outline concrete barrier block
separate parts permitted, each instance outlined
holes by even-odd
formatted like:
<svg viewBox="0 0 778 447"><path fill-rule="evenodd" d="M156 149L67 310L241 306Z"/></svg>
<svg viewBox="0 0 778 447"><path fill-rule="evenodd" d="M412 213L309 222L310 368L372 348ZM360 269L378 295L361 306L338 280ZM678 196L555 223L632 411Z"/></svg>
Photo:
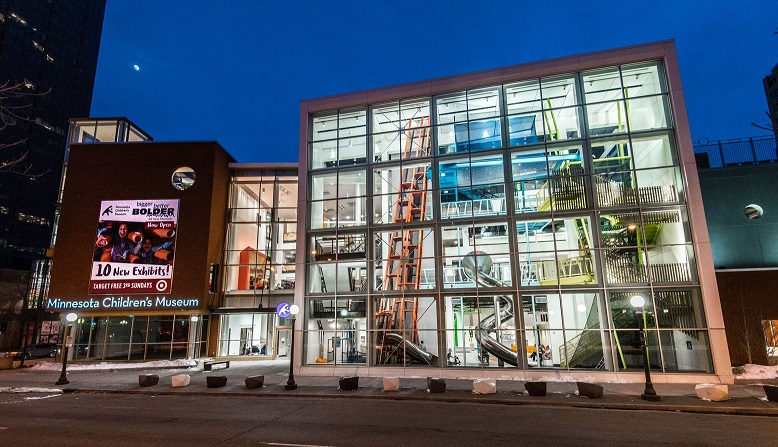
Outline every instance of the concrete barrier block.
<svg viewBox="0 0 778 447"><path fill-rule="evenodd" d="M584 382L577 382L578 391L580 396L589 398L594 399L603 398L603 387L597 384Z"/></svg>
<svg viewBox="0 0 778 447"><path fill-rule="evenodd" d="M224 387L227 382L227 377L220 375L211 375L206 377L207 385L208 388L217 388Z"/></svg>
<svg viewBox="0 0 778 447"><path fill-rule="evenodd" d="M262 388L264 385L264 375L257 375L255 376L250 376L245 379L245 385L247 389L251 389Z"/></svg>
<svg viewBox="0 0 778 447"><path fill-rule="evenodd" d="M496 379L475 379L473 382L473 394L496 394Z"/></svg>
<svg viewBox="0 0 778 447"><path fill-rule="evenodd" d="M695 388L696 394L700 399L714 401L714 402L725 401L729 399L728 394L728 386L723 384L698 384Z"/></svg>
<svg viewBox="0 0 778 447"><path fill-rule="evenodd" d="M433 378L429 377L428 380L428 386L427 390L431 393L444 393L446 390L446 383L444 379L438 378Z"/></svg>
<svg viewBox="0 0 778 447"><path fill-rule="evenodd" d="M399 378L395 377L383 377L383 390L388 392L392 392L399 391L399 386L400 382Z"/></svg>
<svg viewBox="0 0 778 447"><path fill-rule="evenodd" d="M769 402L778 402L778 386L764 385L763 388L767 398Z"/></svg>
<svg viewBox="0 0 778 447"><path fill-rule="evenodd" d="M352 376L350 377L344 377L340 378L339 383L339 389L347 391L356 390L358 389L358 385L359 377L357 376Z"/></svg>
<svg viewBox="0 0 778 447"><path fill-rule="evenodd" d="M138 376L139 386L143 387L147 387L157 385L159 382L159 376L152 374L142 374Z"/></svg>
<svg viewBox="0 0 778 447"><path fill-rule="evenodd" d="M547 392L547 386L546 382L542 381L536 382L527 382L523 385L529 396L546 396Z"/></svg>
<svg viewBox="0 0 778 447"><path fill-rule="evenodd" d="M173 388L180 387L185 387L189 385L191 381L190 375L184 374L179 375L175 375L171 377L171 384Z"/></svg>

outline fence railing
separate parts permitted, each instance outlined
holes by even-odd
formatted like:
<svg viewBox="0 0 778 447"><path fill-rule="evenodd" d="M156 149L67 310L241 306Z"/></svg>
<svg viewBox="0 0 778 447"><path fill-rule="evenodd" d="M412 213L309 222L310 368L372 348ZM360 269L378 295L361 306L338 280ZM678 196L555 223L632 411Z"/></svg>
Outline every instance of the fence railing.
<svg viewBox="0 0 778 447"><path fill-rule="evenodd" d="M775 136L767 136L763 137L753 137L730 140L723 140L694 145L694 151L696 160L699 169L718 168L732 166L739 166L744 164L775 163L778 159L778 152Z"/></svg>

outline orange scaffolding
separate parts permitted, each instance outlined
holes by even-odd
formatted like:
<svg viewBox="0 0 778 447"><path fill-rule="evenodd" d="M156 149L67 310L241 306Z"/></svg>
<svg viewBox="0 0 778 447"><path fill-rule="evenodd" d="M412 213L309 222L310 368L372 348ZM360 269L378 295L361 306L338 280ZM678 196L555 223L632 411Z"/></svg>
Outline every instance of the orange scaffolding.
<svg viewBox="0 0 778 447"><path fill-rule="evenodd" d="M382 289L386 291L395 290L418 290L420 286L424 230L399 228L390 236ZM390 332L405 332L405 336L411 343L418 344L417 318L418 298L382 298L375 316L378 332L376 346L379 364L402 361L396 354L396 349L385 343L385 333ZM423 164L400 169L400 181L394 209L393 222L401 226L405 223L424 221L427 217L428 166ZM419 118L411 118L404 131L405 143L402 154L403 163L415 158L427 157L431 154L430 129L430 117L424 116Z"/></svg>

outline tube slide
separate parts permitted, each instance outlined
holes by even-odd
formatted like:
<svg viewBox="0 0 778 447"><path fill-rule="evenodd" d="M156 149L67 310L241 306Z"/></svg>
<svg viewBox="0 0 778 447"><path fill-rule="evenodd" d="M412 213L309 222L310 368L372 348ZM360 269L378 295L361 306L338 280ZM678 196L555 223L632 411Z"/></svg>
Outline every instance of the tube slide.
<svg viewBox="0 0 778 447"><path fill-rule="evenodd" d="M517 353L488 335L493 331L506 322L513 318L513 306L511 297L497 296L504 298L506 305L500 308L499 314L501 315L500 323L496 325L496 313L484 318L479 324L476 331L476 338L482 349L494 355L505 362L518 367ZM472 252L462 258L461 264L467 277L475 274L475 281L480 285L487 287L507 287L504 283L486 273L484 270L490 270L492 263L491 259L486 253L480 252Z"/></svg>
<svg viewBox="0 0 778 447"><path fill-rule="evenodd" d="M430 353L423 350L415 344L404 338L401 334L389 332L384 335L384 342L393 345L403 345L406 353L411 357L428 365L437 366L438 361L438 357Z"/></svg>

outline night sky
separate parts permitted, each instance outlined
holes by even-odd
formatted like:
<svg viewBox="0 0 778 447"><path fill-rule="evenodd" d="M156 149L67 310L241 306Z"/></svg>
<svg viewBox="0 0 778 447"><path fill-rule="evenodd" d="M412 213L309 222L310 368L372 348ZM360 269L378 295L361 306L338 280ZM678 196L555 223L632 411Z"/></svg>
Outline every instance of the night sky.
<svg viewBox="0 0 778 447"><path fill-rule="evenodd" d="M761 81L778 62L778 16L775 1L596 1L565 1L549 2L509 1L299 0L284 2L252 0L208 1L108 0L91 112L92 117L126 116L159 141L216 140L240 162L297 162L300 100L320 97L668 39L676 41L693 139L717 140L769 134L750 125L752 121L765 122L767 106Z"/></svg>

